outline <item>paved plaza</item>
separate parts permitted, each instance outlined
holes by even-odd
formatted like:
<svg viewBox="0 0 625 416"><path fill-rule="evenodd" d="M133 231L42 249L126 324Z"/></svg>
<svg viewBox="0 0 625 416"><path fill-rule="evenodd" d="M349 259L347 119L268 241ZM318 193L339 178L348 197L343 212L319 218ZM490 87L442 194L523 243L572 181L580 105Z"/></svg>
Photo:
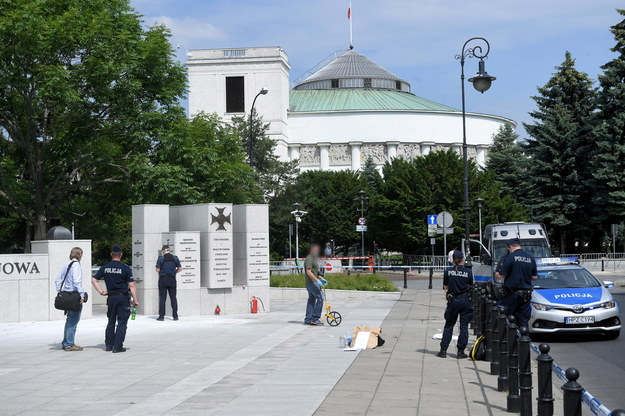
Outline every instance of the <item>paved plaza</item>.
<svg viewBox="0 0 625 416"><path fill-rule="evenodd" d="M86 349L82 352L65 352L59 349L63 322L40 322L0 325L0 415L151 415L390 415L505 415L505 394L495 391L496 378L488 374L489 363L454 359L453 344L448 359L437 359L438 342L431 337L442 330L444 298L441 290L405 290L402 295L392 295L385 299L375 298L338 299L331 304L345 316L340 327L308 327L301 324L303 309L302 301L273 301L271 313L255 315L184 317L179 321L156 322L155 317L139 316L129 323L126 354L111 354L103 351L104 316L96 309L93 319L81 321L76 341ZM344 352L339 346L339 338L357 325L382 326L386 345L375 350ZM558 398L556 409L562 408Z"/></svg>

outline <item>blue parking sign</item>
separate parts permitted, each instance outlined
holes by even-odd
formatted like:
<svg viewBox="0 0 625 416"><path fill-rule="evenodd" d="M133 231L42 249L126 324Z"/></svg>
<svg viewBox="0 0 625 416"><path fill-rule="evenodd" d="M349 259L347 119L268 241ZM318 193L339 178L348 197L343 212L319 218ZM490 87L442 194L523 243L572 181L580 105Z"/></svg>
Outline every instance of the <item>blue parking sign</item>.
<svg viewBox="0 0 625 416"><path fill-rule="evenodd" d="M437 225L437 215L433 214L435 215L428 215L427 218L427 224L430 225Z"/></svg>

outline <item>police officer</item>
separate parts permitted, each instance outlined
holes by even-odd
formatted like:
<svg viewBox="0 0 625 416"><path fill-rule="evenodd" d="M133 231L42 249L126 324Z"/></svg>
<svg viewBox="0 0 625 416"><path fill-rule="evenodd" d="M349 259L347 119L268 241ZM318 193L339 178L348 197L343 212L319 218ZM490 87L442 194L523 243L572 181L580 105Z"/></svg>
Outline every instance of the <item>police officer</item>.
<svg viewBox="0 0 625 416"><path fill-rule="evenodd" d="M173 320L176 321L179 319L178 314L178 308L176 292L177 287L176 274L180 272L182 268L179 258L171 253L168 245L164 245L162 248L162 256L159 257L156 264L156 271L159 276L158 286L159 292L159 316L156 321L164 321L166 301L168 293L170 298L171 303Z"/></svg>
<svg viewBox="0 0 625 416"><path fill-rule="evenodd" d="M530 304L532 291L532 280L537 280L537 267L535 259L521 248L520 240L517 238L508 239L509 253L504 259L499 272L499 277L504 278L503 289L503 297L499 300L498 304L506 309L505 314L514 316L519 327L527 327L531 313L531 308Z"/></svg>
<svg viewBox="0 0 625 416"><path fill-rule="evenodd" d="M445 324L443 335L440 345L440 352L436 355L441 358L446 358L446 353L452 339L453 329L460 315L460 332L457 344L458 353L456 358L460 359L468 357L465 351L468 341L468 325L472 318L473 314L473 307L469 297L470 287L474 284L472 271L464 267L464 256L461 251L455 250L451 256L453 263L444 273L443 289L447 291L447 306L444 314Z"/></svg>
<svg viewBox="0 0 625 416"><path fill-rule="evenodd" d="M108 322L105 333L105 350L115 353L125 352L127 350L123 347L127 326L127 322L130 316L130 294L132 297L132 302L135 308L139 306L137 299L136 287L132 275L132 269L120 261L123 255L123 250L121 246L115 245L110 253L112 261L100 267L96 274L92 279L92 283L95 289L103 296L108 296L107 303L108 307L107 312ZM103 290L99 284L99 280L105 280L107 290Z"/></svg>

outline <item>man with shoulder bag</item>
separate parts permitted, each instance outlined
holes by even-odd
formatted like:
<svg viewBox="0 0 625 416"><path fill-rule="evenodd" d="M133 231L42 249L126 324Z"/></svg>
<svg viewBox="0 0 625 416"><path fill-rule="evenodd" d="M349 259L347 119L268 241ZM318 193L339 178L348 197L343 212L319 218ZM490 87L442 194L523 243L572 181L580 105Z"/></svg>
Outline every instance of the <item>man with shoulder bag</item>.
<svg viewBox="0 0 625 416"><path fill-rule="evenodd" d="M80 263L83 254L83 250L78 247L73 247L70 253L70 261L65 264L59 272L55 280L55 286L58 293L55 299L55 308L61 310L65 310L66 320L64 331L64 337L62 343L62 349L66 351L82 351L83 347L79 346L74 343L77 326L81 316L82 306L87 300L87 294L84 290L82 284L82 269Z"/></svg>

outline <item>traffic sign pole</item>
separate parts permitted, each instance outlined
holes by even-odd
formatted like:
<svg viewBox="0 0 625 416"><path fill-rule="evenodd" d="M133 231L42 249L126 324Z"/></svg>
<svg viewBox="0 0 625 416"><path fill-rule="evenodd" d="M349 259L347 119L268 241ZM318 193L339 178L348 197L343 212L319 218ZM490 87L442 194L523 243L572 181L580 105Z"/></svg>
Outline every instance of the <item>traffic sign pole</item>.
<svg viewBox="0 0 625 416"><path fill-rule="evenodd" d="M434 249L436 241L436 239L434 238L430 238L430 240L432 251L432 266L434 265ZM429 274L429 282L428 289L432 289L433 272L433 268L434 267L430 267Z"/></svg>
<svg viewBox="0 0 625 416"><path fill-rule="evenodd" d="M443 231L444 247L444 251L443 256L447 255L447 238L446 227L446 217L447 216L443 215Z"/></svg>

